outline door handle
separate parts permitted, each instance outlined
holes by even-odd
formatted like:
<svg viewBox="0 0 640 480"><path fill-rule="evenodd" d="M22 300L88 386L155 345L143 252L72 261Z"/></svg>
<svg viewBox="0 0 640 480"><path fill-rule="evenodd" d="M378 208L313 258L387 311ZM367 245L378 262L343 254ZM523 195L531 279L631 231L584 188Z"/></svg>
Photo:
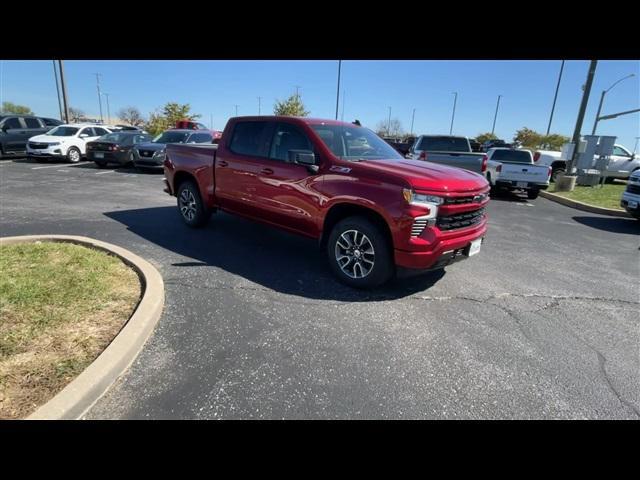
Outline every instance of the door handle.
<svg viewBox="0 0 640 480"><path fill-rule="evenodd" d="M268 168L263 168L260 173L262 174L269 175L273 174L274 172L272 169Z"/></svg>
<svg viewBox="0 0 640 480"><path fill-rule="evenodd" d="M218 164L220 167L224 167L228 166L228 162L227 162L223 160L222 160L218 162Z"/></svg>

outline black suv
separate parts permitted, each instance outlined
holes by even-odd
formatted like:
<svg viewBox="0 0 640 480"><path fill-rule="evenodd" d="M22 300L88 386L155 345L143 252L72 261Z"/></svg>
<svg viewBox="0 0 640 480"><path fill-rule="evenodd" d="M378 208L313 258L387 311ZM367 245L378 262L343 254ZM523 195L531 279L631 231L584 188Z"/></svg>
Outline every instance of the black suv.
<svg viewBox="0 0 640 480"><path fill-rule="evenodd" d="M0 158L5 156L24 155L26 151L26 146L28 139L34 136L43 134L55 127L64 123L59 120L48 118L16 114L2 114L0 117Z"/></svg>

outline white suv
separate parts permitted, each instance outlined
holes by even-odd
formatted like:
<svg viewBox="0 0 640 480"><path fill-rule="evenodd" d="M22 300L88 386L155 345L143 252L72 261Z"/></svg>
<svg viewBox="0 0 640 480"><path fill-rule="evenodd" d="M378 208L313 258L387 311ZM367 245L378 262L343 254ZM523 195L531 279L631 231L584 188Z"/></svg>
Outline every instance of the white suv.
<svg viewBox="0 0 640 480"><path fill-rule="evenodd" d="M638 170L629 177L627 186L624 192L623 192L620 204L627 212L640 221L640 170Z"/></svg>
<svg viewBox="0 0 640 480"><path fill-rule="evenodd" d="M95 140L104 135L111 133L111 130L102 126L90 124L65 124L56 127L44 134L35 136L30 138L27 143L27 157L37 159L65 159L73 163L79 162L86 154L86 143Z"/></svg>

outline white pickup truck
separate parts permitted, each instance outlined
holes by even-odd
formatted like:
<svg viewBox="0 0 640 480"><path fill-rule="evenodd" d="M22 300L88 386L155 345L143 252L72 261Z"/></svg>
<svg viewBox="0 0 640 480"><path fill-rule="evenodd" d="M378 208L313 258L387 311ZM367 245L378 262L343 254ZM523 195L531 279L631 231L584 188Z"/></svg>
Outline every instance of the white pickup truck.
<svg viewBox="0 0 640 480"><path fill-rule="evenodd" d="M526 191L528 199L533 199L537 198L540 190L548 189L552 168L548 166L539 166L534 164L532 155L529 150L502 148L492 148L487 152L486 157L487 168L486 177L493 190Z"/></svg>

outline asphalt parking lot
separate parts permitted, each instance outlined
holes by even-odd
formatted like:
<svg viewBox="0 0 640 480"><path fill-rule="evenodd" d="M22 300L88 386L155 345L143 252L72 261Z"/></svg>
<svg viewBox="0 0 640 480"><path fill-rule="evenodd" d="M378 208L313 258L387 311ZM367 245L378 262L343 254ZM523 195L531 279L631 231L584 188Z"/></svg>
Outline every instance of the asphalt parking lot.
<svg viewBox="0 0 640 480"><path fill-rule="evenodd" d="M479 255L447 268L446 273L402 280L375 292L354 291L335 282L315 242L225 214L216 214L204 230L191 230L181 222L173 198L162 192L162 173L141 173L127 168L100 170L85 162L76 165L35 163L21 159L0 161L0 235L43 234L81 234L123 246L153 263L163 275L166 289L166 309L154 333L131 368L90 411L86 418L170 418L174 419L285 418L416 418L420 419L559 418L636 419L640 417L640 222L630 219L607 217L577 211L541 198L531 201L508 197L491 200L489 233Z"/></svg>

